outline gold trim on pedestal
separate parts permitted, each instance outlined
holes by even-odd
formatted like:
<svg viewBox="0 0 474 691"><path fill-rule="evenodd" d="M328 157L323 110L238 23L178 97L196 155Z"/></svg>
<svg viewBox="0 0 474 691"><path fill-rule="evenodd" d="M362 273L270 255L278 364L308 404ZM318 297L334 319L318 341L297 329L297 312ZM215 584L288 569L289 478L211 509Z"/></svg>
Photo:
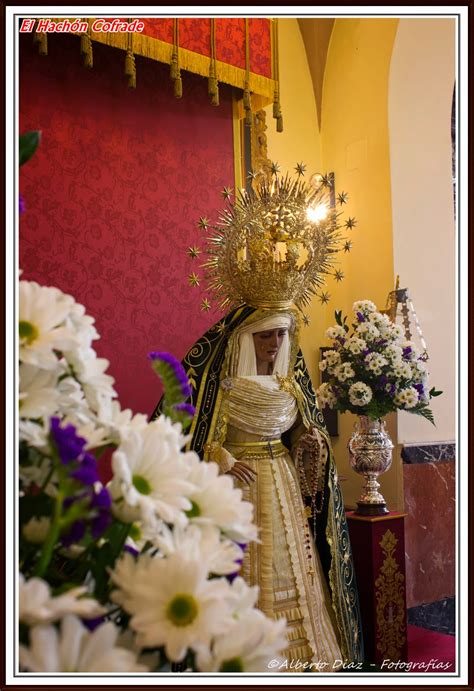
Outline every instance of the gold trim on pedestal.
<svg viewBox="0 0 474 691"><path fill-rule="evenodd" d="M376 592L376 633L377 649L386 660L397 661L401 659L403 648L406 642L405 603L404 591L405 585L405 576L401 573L399 565L394 557L394 553L398 540L391 530L386 530L379 544L385 556L379 575L375 582Z"/></svg>

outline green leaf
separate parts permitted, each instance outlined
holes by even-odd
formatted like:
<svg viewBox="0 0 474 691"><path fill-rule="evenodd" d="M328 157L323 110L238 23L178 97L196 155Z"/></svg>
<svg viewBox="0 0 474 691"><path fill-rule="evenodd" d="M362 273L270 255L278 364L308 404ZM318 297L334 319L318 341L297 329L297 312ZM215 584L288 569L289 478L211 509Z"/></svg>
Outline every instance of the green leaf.
<svg viewBox="0 0 474 691"><path fill-rule="evenodd" d="M420 407L416 407L409 410L408 411L422 416L432 423L434 426L435 424L434 417L432 412L428 407L424 406Z"/></svg>
<svg viewBox="0 0 474 691"><path fill-rule="evenodd" d="M442 395L443 391L437 390L436 390L434 386L429 392L430 399L432 397L436 397L440 395Z"/></svg>
<svg viewBox="0 0 474 691"><path fill-rule="evenodd" d="M27 162L33 155L39 145L41 138L41 131L31 131L19 136L19 164L20 166Z"/></svg>
<svg viewBox="0 0 474 691"><path fill-rule="evenodd" d="M338 325L342 326L342 311L335 311L335 320Z"/></svg>

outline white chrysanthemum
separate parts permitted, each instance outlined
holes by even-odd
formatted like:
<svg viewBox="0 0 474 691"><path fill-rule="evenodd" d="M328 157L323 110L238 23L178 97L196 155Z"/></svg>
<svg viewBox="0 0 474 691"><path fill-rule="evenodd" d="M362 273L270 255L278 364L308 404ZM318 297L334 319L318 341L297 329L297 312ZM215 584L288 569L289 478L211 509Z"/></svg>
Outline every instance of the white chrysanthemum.
<svg viewBox="0 0 474 691"><path fill-rule="evenodd" d="M334 407L337 402L336 396L334 394L331 387L328 383L322 383L318 388L316 392L318 402L321 406L325 406Z"/></svg>
<svg viewBox="0 0 474 691"><path fill-rule="evenodd" d="M137 632L137 643L143 647L165 646L165 653L172 662L182 660L189 648L193 649L199 645L208 646L214 636L227 631L232 620L227 598L229 585L224 578L208 580L207 566L199 559L188 559L186 555L174 554L164 558L141 555L136 559L127 553L117 562L110 579L120 588L112 592L112 600L119 603L131 616L130 627Z"/></svg>
<svg viewBox="0 0 474 691"><path fill-rule="evenodd" d="M52 416L57 412L59 403L59 394L56 388L57 380L57 372L54 370L49 370L39 369L37 366L24 363L19 366L19 399L20 417L33 419Z"/></svg>
<svg viewBox="0 0 474 691"><path fill-rule="evenodd" d="M324 359L320 361L318 366L320 370L321 371L325 371L327 367L328 364L326 360Z"/></svg>
<svg viewBox="0 0 474 691"><path fill-rule="evenodd" d="M335 350L327 350L324 354L324 358L327 363L328 367L329 368L330 368L340 363L341 359L341 356L339 352Z"/></svg>
<svg viewBox="0 0 474 691"><path fill-rule="evenodd" d="M339 337L345 338L346 334L346 333L345 329L341 326L337 325L336 326L330 327L326 330L325 334L326 338L331 339L335 339Z"/></svg>
<svg viewBox="0 0 474 691"><path fill-rule="evenodd" d="M113 400L106 414L101 414L100 419L102 424L107 427L109 440L115 444L120 444L127 436L132 431L139 432L147 426L148 422L146 415L140 414L133 414L130 409L121 409L119 401ZM179 449L179 441L177 444Z"/></svg>
<svg viewBox="0 0 474 691"><path fill-rule="evenodd" d="M356 331L358 335L365 339L369 341L379 337L380 333L377 327L373 324L367 322L363 322L356 327Z"/></svg>
<svg viewBox="0 0 474 691"><path fill-rule="evenodd" d="M237 620L241 618L255 607L258 599L259 589L257 585L253 586L249 586L242 577L238 576L233 581L229 589L227 600L229 604L233 618Z"/></svg>
<svg viewBox="0 0 474 691"><path fill-rule="evenodd" d="M379 353L369 353L365 358L365 365L368 370L373 372L377 374L381 374L381 368L388 364L388 360Z"/></svg>
<svg viewBox="0 0 474 691"><path fill-rule="evenodd" d="M400 339L404 339L405 335L405 331L403 327L399 324L392 324L389 330L389 333L390 337L398 342L399 345Z"/></svg>
<svg viewBox="0 0 474 691"><path fill-rule="evenodd" d="M368 315L368 320L376 325L379 330L383 328L389 328L392 323L388 315L377 312L373 312Z"/></svg>
<svg viewBox="0 0 474 691"><path fill-rule="evenodd" d="M91 632L86 629L78 618L72 615L67 615L62 620L60 634L54 626L35 626L30 631L30 647L20 645L19 650L20 666L22 670L32 672L145 672L149 671L147 667L136 662L136 655L128 649L114 646L120 631L112 622L104 623Z"/></svg>
<svg viewBox="0 0 474 691"><path fill-rule="evenodd" d="M44 516L40 518L31 518L22 528L22 535L27 541L36 544L42 544L46 538L51 524L51 518Z"/></svg>
<svg viewBox="0 0 474 691"><path fill-rule="evenodd" d="M372 301L368 300L361 300L353 303L353 307L352 308L355 313L359 312L364 313L376 312L376 305Z"/></svg>
<svg viewBox="0 0 474 691"><path fill-rule="evenodd" d="M337 378L341 383L355 376L355 372L350 363L345 362L341 364L334 368L334 373Z"/></svg>
<svg viewBox="0 0 474 691"><path fill-rule="evenodd" d="M427 367L425 362L421 360L416 360L412 365L412 366L417 374L425 376L428 372Z"/></svg>
<svg viewBox="0 0 474 691"><path fill-rule="evenodd" d="M243 553L240 547L233 541L221 537L219 529L212 525L202 524L193 524L185 527L177 526L171 531L167 526L163 526L161 532L154 537L153 544L158 547L165 557L175 553L181 553L189 556L193 554L196 559L202 558L203 563L207 563L209 573L217 575L228 575L239 570L241 566L237 562L243 558Z"/></svg>
<svg viewBox="0 0 474 691"><path fill-rule="evenodd" d="M81 348L85 349L90 347L92 341L100 338L100 337L94 325L95 319L85 313L85 308L82 304L75 302L67 317L66 323L73 329L80 344Z"/></svg>
<svg viewBox="0 0 474 691"><path fill-rule="evenodd" d="M223 635L216 637L213 642L211 649L200 648L197 657L197 666L200 672L217 672L230 673L253 672L269 672L269 663L278 657L280 651L284 649L287 644L286 629L286 622L284 618L277 620L271 620L258 610L253 610L248 612L240 619L234 622L233 626Z"/></svg>
<svg viewBox="0 0 474 691"><path fill-rule="evenodd" d="M355 382L349 389L349 398L352 405L359 406L365 406L372 400L373 396L371 388L363 382Z"/></svg>
<svg viewBox="0 0 474 691"><path fill-rule="evenodd" d="M181 441L180 424L178 433L170 421L162 416L142 429L131 430L112 456L113 479L108 483L108 488L114 501L114 510L127 512L127 521L139 520L150 521L156 516L171 524L180 519L181 512L189 510L191 506L189 495L195 488L188 477L190 460L199 460L194 452L182 453L176 442L177 437Z"/></svg>
<svg viewBox="0 0 474 691"><path fill-rule="evenodd" d="M398 361L393 364L393 372L397 378L406 379L412 379L412 369L409 363L401 361Z"/></svg>
<svg viewBox="0 0 474 691"><path fill-rule="evenodd" d="M113 387L114 382L114 378L105 373L109 365L109 361L104 358L98 358L94 350L90 348L88 349L78 349L72 352L65 352L65 356L68 362L72 365L75 375L82 387L87 402L94 411L98 412L103 401L108 401L116 397L117 394Z"/></svg>
<svg viewBox="0 0 474 691"><path fill-rule="evenodd" d="M367 343L362 339L356 336L352 336L346 343L344 347L349 350L352 354L357 355L361 353L367 346Z"/></svg>
<svg viewBox="0 0 474 691"><path fill-rule="evenodd" d="M19 475L22 482L25 486L34 485L38 487L43 487L43 491L49 496L56 497L57 489L57 480L56 473L51 474L52 466L52 460L46 456L27 465L22 462L19 466ZM45 453L49 453L49 441L47 437L48 431L44 431L44 436L43 445L40 444L40 439L35 439L36 444L32 444L30 439L33 437L34 432L25 435L25 427L34 428L41 427L30 421L20 421L20 439L27 441L29 446L33 446Z"/></svg>
<svg viewBox="0 0 474 691"><path fill-rule="evenodd" d="M417 404L419 399L417 390L412 387L408 387L400 391L395 395L394 399L395 405L408 409L415 407Z"/></svg>
<svg viewBox="0 0 474 691"><path fill-rule="evenodd" d="M74 301L72 297L64 294L56 289L40 286L36 282L20 281L19 288L19 330L20 344L19 351L20 361L46 369L57 369L58 358L54 351L78 348L78 340L72 328L65 326L65 321L72 308Z"/></svg>
<svg viewBox="0 0 474 691"><path fill-rule="evenodd" d="M208 524L216 526L231 539L241 543L245 543L257 539L257 529L253 522L253 505L249 502L242 500L242 491L234 487L232 478L228 475L219 475L219 466L213 462L202 462L196 457L190 464L189 480L195 487L188 496L192 503L192 508L187 514L190 521L199 524Z"/></svg>
<svg viewBox="0 0 474 691"><path fill-rule="evenodd" d="M402 357L402 349L399 345L393 344L388 344L383 350L383 355L392 361L392 362L397 361L401 361Z"/></svg>
<svg viewBox="0 0 474 691"><path fill-rule="evenodd" d="M74 588L56 597L51 596L50 585L40 578L31 578L26 582L22 573L19 577L19 620L29 625L52 623L67 614L76 614L83 618L95 618L105 613L105 609L94 599L89 597L84 597L87 593L87 588L83 586Z"/></svg>

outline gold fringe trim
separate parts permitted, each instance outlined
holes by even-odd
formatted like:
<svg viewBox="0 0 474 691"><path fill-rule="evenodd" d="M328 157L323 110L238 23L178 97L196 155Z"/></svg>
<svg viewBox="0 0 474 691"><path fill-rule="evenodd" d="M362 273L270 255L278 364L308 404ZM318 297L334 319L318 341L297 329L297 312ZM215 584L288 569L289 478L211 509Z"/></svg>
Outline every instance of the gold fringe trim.
<svg viewBox="0 0 474 691"><path fill-rule="evenodd" d="M131 31L128 35L128 40L127 51L125 59L125 74L128 78L128 87L132 89L136 89L136 71L135 58L133 52L133 47L134 35ZM129 20L131 23L132 19Z"/></svg>
<svg viewBox="0 0 474 691"><path fill-rule="evenodd" d="M268 616L273 618L273 602L274 598L273 585L273 544L272 521L272 497L273 493L272 470L269 462L264 461L259 463L258 468L259 477L258 488L260 495L254 505L258 507L259 516L255 518L260 530L259 537L261 541L258 551L260 554L260 560L259 567L260 577L258 585L260 585L258 607Z"/></svg>
<svg viewBox="0 0 474 691"><path fill-rule="evenodd" d="M168 43L139 34L134 34L134 54L171 65L172 61L173 45ZM204 77L208 77L210 70L211 58L180 47L179 52L180 69L198 74ZM246 74L244 69L216 60L216 80L244 90ZM275 80L250 72L249 76L248 87L251 92L252 108L255 108L253 98L256 94L265 98L265 106L272 102L275 86ZM127 51L127 34L103 33L91 32L91 40ZM258 103L257 111L262 106Z"/></svg>
<svg viewBox="0 0 474 691"><path fill-rule="evenodd" d="M211 58L208 85L208 92L211 98L211 103L214 107L219 105L219 94L217 78L216 61L215 22L214 18L210 18L211 38Z"/></svg>

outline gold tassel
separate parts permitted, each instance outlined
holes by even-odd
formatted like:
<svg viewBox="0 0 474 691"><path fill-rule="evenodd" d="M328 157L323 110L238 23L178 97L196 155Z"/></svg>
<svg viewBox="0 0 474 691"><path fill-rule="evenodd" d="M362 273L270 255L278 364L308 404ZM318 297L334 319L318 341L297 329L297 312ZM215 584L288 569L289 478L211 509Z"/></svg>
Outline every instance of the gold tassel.
<svg viewBox="0 0 474 691"><path fill-rule="evenodd" d="M84 67L89 68L89 69L93 67L93 62L92 43L90 37L87 33L81 34L80 52L84 59L83 62Z"/></svg>
<svg viewBox="0 0 474 691"><path fill-rule="evenodd" d="M33 36L33 41L36 46L37 44L38 50L38 54L42 56L48 56L47 33L45 32L36 32L36 29Z"/></svg>
<svg viewBox="0 0 474 691"><path fill-rule="evenodd" d="M208 93L211 98L211 104L214 106L219 106L219 93L216 72L216 56L215 33L215 18L210 18L211 36L211 58L208 83Z"/></svg>
<svg viewBox="0 0 474 691"><path fill-rule="evenodd" d="M136 89L136 71L135 58L133 52L133 33L130 32L128 36L128 46L125 59L125 66L124 70L125 74L128 78L128 87L132 89ZM133 21L130 18L129 21Z"/></svg>
<svg viewBox="0 0 474 691"><path fill-rule="evenodd" d="M183 93L181 73L179 63L179 18L174 18L173 37L173 49L170 67L170 76L174 83L174 94L176 98L181 98Z"/></svg>
<svg viewBox="0 0 474 691"><path fill-rule="evenodd" d="M279 57L278 34L278 19L273 19L272 29L273 39L273 76L276 83L274 92L273 109L273 118L276 119L276 126L277 132L283 132L283 120L280 101L279 80Z"/></svg>

